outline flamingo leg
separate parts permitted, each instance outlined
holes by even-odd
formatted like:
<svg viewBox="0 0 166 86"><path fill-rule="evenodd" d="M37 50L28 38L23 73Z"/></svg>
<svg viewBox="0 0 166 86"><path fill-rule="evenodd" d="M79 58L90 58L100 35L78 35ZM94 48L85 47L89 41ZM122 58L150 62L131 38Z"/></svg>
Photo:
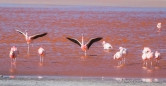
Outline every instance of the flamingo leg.
<svg viewBox="0 0 166 86"><path fill-rule="evenodd" d="M11 69L12 67L13 62L11 60Z"/></svg>
<svg viewBox="0 0 166 86"><path fill-rule="evenodd" d="M125 58L126 57L122 58L122 61L124 65L125 63Z"/></svg>
<svg viewBox="0 0 166 86"><path fill-rule="evenodd" d="M14 62L16 62L16 58L14 58Z"/></svg>
<svg viewBox="0 0 166 86"><path fill-rule="evenodd" d="M122 61L120 61L120 65L122 65Z"/></svg>
<svg viewBox="0 0 166 86"><path fill-rule="evenodd" d="M29 43L28 46L28 52L26 53L29 53Z"/></svg>
<svg viewBox="0 0 166 86"><path fill-rule="evenodd" d="M42 63L43 61L43 55L42 57Z"/></svg>
<svg viewBox="0 0 166 86"><path fill-rule="evenodd" d="M40 63L41 61L41 55L40 57Z"/></svg>
<svg viewBox="0 0 166 86"><path fill-rule="evenodd" d="M147 62L146 64L146 60L143 61L143 66L146 66Z"/></svg>
<svg viewBox="0 0 166 86"><path fill-rule="evenodd" d="M125 63L126 59L124 57L124 64L126 64L126 61Z"/></svg>
<svg viewBox="0 0 166 86"><path fill-rule="evenodd" d="M118 64L120 67L121 63L121 60L119 60Z"/></svg>
<svg viewBox="0 0 166 86"><path fill-rule="evenodd" d="M156 59L156 64L158 67L159 63L159 60Z"/></svg>
<svg viewBox="0 0 166 86"><path fill-rule="evenodd" d="M85 52L85 56L87 56L86 51Z"/></svg>
<svg viewBox="0 0 166 86"><path fill-rule="evenodd" d="M147 60L146 62L146 67L147 65Z"/></svg>
<svg viewBox="0 0 166 86"><path fill-rule="evenodd" d="M147 61L145 59L143 62L143 66L147 66Z"/></svg>
<svg viewBox="0 0 166 86"><path fill-rule="evenodd" d="M152 66L152 59L151 61L151 68Z"/></svg>
<svg viewBox="0 0 166 86"><path fill-rule="evenodd" d="M12 64L13 60L11 57L11 62Z"/></svg>
<svg viewBox="0 0 166 86"><path fill-rule="evenodd" d="M158 61L158 66L159 64L159 59Z"/></svg>

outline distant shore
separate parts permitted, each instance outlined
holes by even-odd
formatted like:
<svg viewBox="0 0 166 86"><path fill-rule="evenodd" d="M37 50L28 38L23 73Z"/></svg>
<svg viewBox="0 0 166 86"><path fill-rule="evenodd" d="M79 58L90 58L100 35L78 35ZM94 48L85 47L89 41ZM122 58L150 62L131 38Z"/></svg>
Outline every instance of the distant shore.
<svg viewBox="0 0 166 86"><path fill-rule="evenodd" d="M30 0L26 1L18 0L11 0L13 1L9 0L11 1L6 0L2 0L1 2L0 0L0 5L5 5L3 4L8 5L40 5L55 6L106 6L121 7L160 7L165 8L166 6L166 0L125 0L121 1L117 0L119 1L115 0L90 0L85 2L84 0L72 0L68 1L62 0L48 0L50 1L45 0L41 0L40 2L37 0Z"/></svg>

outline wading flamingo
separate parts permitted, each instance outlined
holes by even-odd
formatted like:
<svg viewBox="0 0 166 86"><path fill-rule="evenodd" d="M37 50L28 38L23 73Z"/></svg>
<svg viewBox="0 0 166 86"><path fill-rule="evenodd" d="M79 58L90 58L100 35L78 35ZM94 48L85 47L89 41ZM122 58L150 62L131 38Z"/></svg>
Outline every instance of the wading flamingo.
<svg viewBox="0 0 166 86"><path fill-rule="evenodd" d="M151 64L152 67L152 61L154 57L154 56L153 52L148 52L147 55L147 59L150 60Z"/></svg>
<svg viewBox="0 0 166 86"><path fill-rule="evenodd" d="M161 55L157 50L155 53L156 65L159 65L159 60L162 59Z"/></svg>
<svg viewBox="0 0 166 86"><path fill-rule="evenodd" d="M151 52L151 49L148 47L144 47L143 51L141 52L144 53Z"/></svg>
<svg viewBox="0 0 166 86"><path fill-rule="evenodd" d="M110 45L112 44L107 43L104 41L103 40L102 44L104 48L104 50L108 51L112 49L114 48Z"/></svg>
<svg viewBox="0 0 166 86"><path fill-rule="evenodd" d="M116 53L113 57L113 58L118 60L118 64L119 66L123 63L121 62L122 60L122 52L119 51L117 52Z"/></svg>
<svg viewBox="0 0 166 86"><path fill-rule="evenodd" d="M16 48L18 47L13 46L13 48L12 46L9 54L10 59L11 57L11 63L15 62L14 63L16 62L16 58L19 53L18 49Z"/></svg>
<svg viewBox="0 0 166 86"><path fill-rule="evenodd" d="M91 38L85 45L84 42L84 35L82 33L82 42L79 42L77 39L73 38L66 37L67 39L79 45L84 52L85 52L85 57L86 55L86 53L87 51L93 43L101 40L102 38L103 37Z"/></svg>
<svg viewBox="0 0 166 86"><path fill-rule="evenodd" d="M41 46L38 50L38 54L40 55L40 62L43 62L43 58L45 55L45 51Z"/></svg>
<svg viewBox="0 0 166 86"><path fill-rule="evenodd" d="M29 44L35 39L40 38L38 37L42 37L46 35L47 35L47 33L37 34L32 36L28 36L27 30L26 29L25 33L19 30L15 30L21 34L23 34L25 37L26 42L27 40L28 48L28 54L29 52Z"/></svg>
<svg viewBox="0 0 166 86"><path fill-rule="evenodd" d="M147 53L144 53L142 54L143 66L147 66L147 59L148 61L147 57Z"/></svg>
<svg viewBox="0 0 166 86"><path fill-rule="evenodd" d="M162 31L161 30L161 26L162 28L161 23L159 23L157 24L158 32Z"/></svg>
<svg viewBox="0 0 166 86"><path fill-rule="evenodd" d="M151 64L152 67L152 61L154 56L152 51L151 53L151 49L148 47L144 47L144 49L142 53L144 53L142 55L143 63L143 67L144 65L147 66L147 61L150 60Z"/></svg>
<svg viewBox="0 0 166 86"><path fill-rule="evenodd" d="M122 54L122 63L125 64L125 60L127 56L128 52L129 51L125 48L121 47L119 47L119 49Z"/></svg>

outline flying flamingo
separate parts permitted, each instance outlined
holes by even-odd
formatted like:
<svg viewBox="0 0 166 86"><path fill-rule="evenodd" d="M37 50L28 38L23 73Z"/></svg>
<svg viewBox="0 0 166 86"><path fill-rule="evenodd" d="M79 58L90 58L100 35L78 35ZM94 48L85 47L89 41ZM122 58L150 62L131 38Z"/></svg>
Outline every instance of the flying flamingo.
<svg viewBox="0 0 166 86"><path fill-rule="evenodd" d="M112 49L114 48L110 45L112 44L107 43L104 41L103 40L102 44L104 48L104 50L108 51Z"/></svg>
<svg viewBox="0 0 166 86"><path fill-rule="evenodd" d="M159 60L162 59L161 55L157 50L155 53L156 65L159 65Z"/></svg>
<svg viewBox="0 0 166 86"><path fill-rule="evenodd" d="M18 47L13 46L13 48L12 46L9 54L10 59L11 57L11 63L15 62L14 63L16 62L16 58L19 53L18 49L16 48Z"/></svg>
<svg viewBox="0 0 166 86"><path fill-rule="evenodd" d="M29 52L29 44L32 43L33 40L39 38L39 37L43 37L43 36L47 35L47 33L37 34L32 36L28 36L27 30L26 29L25 33L19 30L15 30L21 34L23 34L25 37L26 42L27 40L28 48L28 54Z"/></svg>
<svg viewBox="0 0 166 86"><path fill-rule="evenodd" d="M159 23L157 24L158 32L162 31L161 30L161 26L162 28L161 23Z"/></svg>
<svg viewBox="0 0 166 86"><path fill-rule="evenodd" d="M128 53L128 50L126 48L120 47L119 46L120 51L122 54L122 61L125 65L125 60Z"/></svg>
<svg viewBox="0 0 166 86"><path fill-rule="evenodd" d="M38 54L40 55L40 62L43 62L43 58L45 55L45 51L41 46L38 50Z"/></svg>
<svg viewBox="0 0 166 86"><path fill-rule="evenodd" d="M84 35L82 33L82 42L79 42L77 39L73 38L66 37L67 39L79 45L84 52L85 52L85 57L86 55L86 53L87 51L93 43L101 40L102 38L103 37L91 38L85 45L84 42Z"/></svg>
<svg viewBox="0 0 166 86"><path fill-rule="evenodd" d="M121 62L122 58L122 52L119 51L117 52L116 53L113 57L113 58L118 60L118 64L119 66L123 63Z"/></svg>

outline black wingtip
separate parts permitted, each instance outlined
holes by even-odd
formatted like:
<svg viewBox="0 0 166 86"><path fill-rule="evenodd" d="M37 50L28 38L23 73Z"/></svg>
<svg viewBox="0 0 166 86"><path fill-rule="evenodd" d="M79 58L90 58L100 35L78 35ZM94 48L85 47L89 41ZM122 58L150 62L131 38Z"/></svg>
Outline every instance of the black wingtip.
<svg viewBox="0 0 166 86"><path fill-rule="evenodd" d="M66 37L66 39L71 39L68 37Z"/></svg>
<svg viewBox="0 0 166 86"><path fill-rule="evenodd" d="M46 32L43 34L47 35L49 33Z"/></svg>

